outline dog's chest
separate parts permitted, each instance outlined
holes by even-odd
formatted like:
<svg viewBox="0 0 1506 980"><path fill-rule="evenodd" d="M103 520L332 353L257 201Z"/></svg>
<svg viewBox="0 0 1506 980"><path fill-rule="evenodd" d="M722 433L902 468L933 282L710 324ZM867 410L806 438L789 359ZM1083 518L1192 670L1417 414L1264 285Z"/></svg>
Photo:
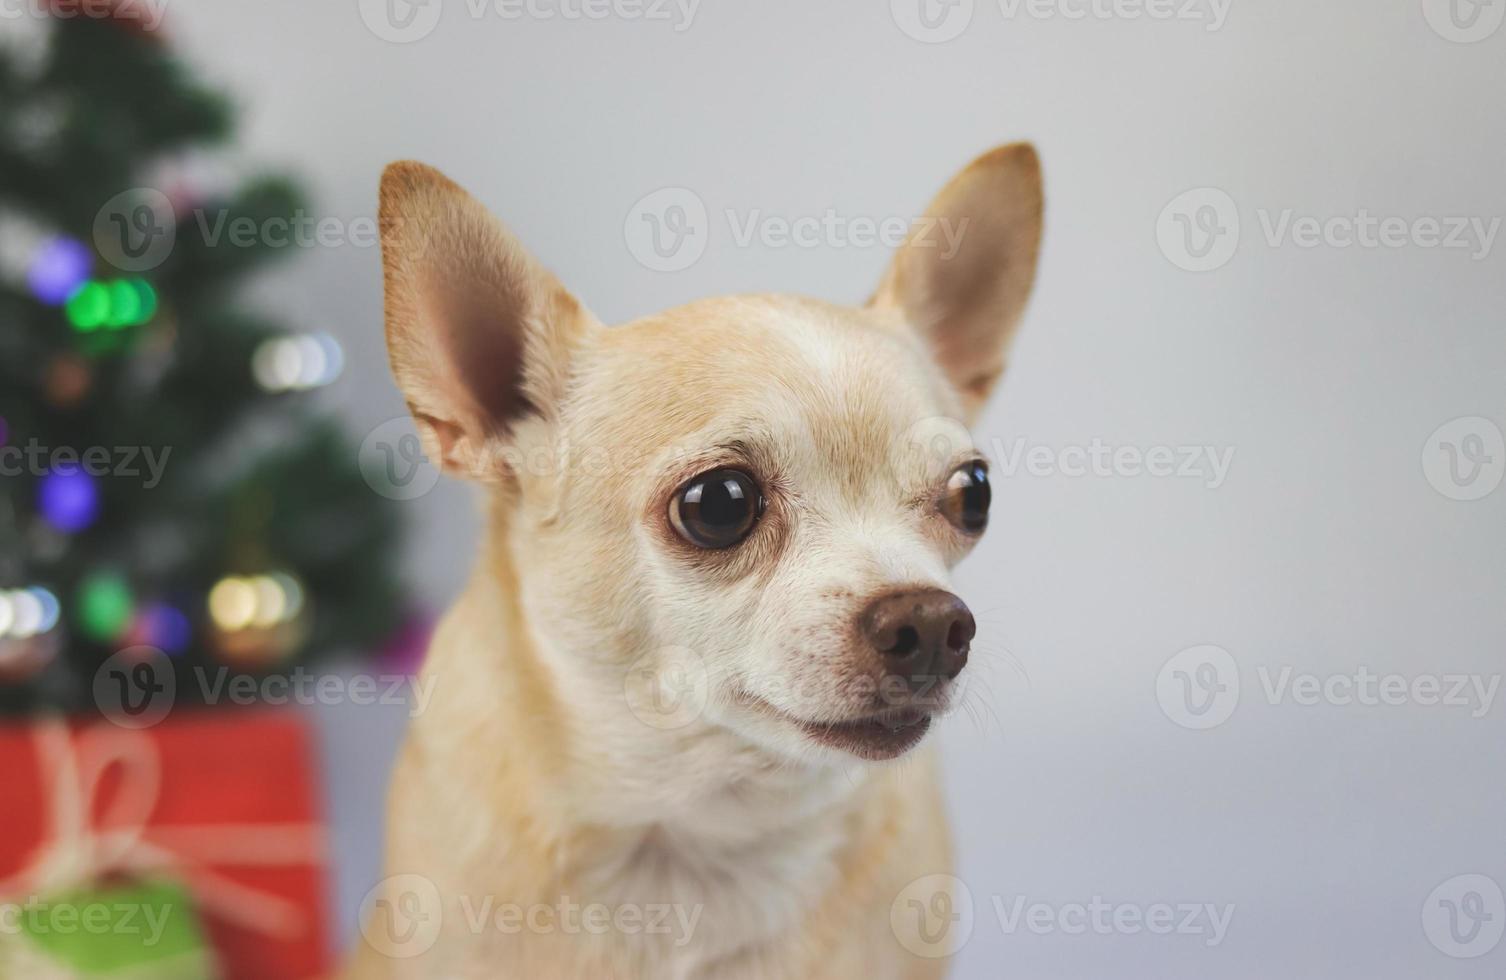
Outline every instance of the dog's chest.
<svg viewBox="0 0 1506 980"><path fill-rule="evenodd" d="M639 842L601 870L591 891L623 906L642 902L646 896L657 900L655 912L670 931L668 944L658 944L670 959L668 974L685 980L721 974L728 962L749 956L761 959L773 954L768 950L798 932L804 921L839 880L838 857L844 842L844 821L811 819L750 841L726 839L707 829L659 826L644 834Z"/></svg>

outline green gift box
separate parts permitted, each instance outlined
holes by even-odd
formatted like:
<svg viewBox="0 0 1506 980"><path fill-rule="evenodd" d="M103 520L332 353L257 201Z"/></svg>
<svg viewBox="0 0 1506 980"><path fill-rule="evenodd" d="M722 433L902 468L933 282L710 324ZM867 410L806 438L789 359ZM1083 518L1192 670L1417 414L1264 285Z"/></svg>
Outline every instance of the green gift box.
<svg viewBox="0 0 1506 980"><path fill-rule="evenodd" d="M190 892L168 881L144 881L113 887L78 889L23 903L12 902L0 924L0 980L219 980L221 975L211 948L207 944Z"/></svg>

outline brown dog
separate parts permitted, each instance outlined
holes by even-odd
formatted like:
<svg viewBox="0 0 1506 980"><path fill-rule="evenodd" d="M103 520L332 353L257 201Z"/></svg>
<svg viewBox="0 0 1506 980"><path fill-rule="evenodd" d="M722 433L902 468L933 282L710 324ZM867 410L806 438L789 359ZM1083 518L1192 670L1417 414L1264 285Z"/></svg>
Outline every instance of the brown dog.
<svg viewBox="0 0 1506 980"><path fill-rule="evenodd" d="M859 309L780 295L711 299L606 329L477 202L438 172L414 162L389 166L380 188L388 339L394 371L433 461L488 488L490 524L473 581L438 630L425 669L435 697L409 734L392 783L388 877L372 894L353 976L395 978L911 978L939 976L947 951L903 900L918 880L950 870L949 838L930 752L917 748L934 716L954 703L975 624L949 586L949 570L974 546L988 518L987 468L964 431L998 379L1033 281L1043 213L1040 168L1032 147L1012 144L982 156L947 185L901 249L871 302Z"/></svg>

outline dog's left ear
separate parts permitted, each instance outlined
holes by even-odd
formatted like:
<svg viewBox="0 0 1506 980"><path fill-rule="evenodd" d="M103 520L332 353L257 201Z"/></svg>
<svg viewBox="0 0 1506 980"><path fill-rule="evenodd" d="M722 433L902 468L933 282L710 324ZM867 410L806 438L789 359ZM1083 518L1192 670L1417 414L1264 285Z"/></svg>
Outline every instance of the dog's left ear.
<svg viewBox="0 0 1506 980"><path fill-rule="evenodd" d="M380 190L380 219L385 285L386 329L392 369L411 410L428 457L453 475L491 482L508 477L504 454L518 425L532 418L551 419L565 391L572 355L601 324L475 199L435 169L413 162L399 162L385 169Z"/></svg>
<svg viewBox="0 0 1506 980"><path fill-rule="evenodd" d="M961 397L969 422L976 416L1005 367L1007 352L1034 284L1043 220L1043 189L1039 157L1031 144L1017 143L996 148L973 162L945 186L895 257L869 306L898 312L921 334Z"/></svg>

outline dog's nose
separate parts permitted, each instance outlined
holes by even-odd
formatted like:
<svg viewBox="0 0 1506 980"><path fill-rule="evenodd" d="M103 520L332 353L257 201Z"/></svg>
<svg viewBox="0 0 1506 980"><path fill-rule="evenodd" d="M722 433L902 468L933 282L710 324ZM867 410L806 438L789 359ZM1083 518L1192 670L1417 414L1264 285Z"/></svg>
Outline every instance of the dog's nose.
<svg viewBox="0 0 1506 980"><path fill-rule="evenodd" d="M967 663L970 643L976 632L975 618L961 599L952 593L937 589L921 589L890 594L874 600L861 615L860 626L875 650L880 653L888 674L902 676L915 685L955 678Z"/></svg>

